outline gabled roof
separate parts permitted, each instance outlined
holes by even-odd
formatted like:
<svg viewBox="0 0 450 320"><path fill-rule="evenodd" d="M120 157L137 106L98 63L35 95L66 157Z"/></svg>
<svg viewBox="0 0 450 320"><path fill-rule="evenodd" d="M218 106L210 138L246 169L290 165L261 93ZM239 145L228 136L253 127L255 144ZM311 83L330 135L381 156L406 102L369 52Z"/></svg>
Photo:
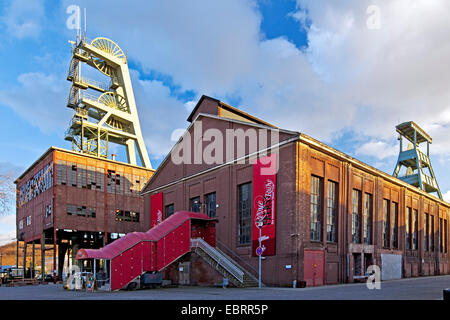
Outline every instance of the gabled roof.
<svg viewBox="0 0 450 320"><path fill-rule="evenodd" d="M252 122L265 125L273 128L277 128L277 127L265 121L247 113L239 109L225 103L217 99L204 95L202 95L202 96L199 100L187 119L187 121L191 122L194 120L194 116L203 102L203 100L208 99L218 104L218 107L220 107L232 113L248 120ZM219 115L219 112L216 114L214 115Z"/></svg>

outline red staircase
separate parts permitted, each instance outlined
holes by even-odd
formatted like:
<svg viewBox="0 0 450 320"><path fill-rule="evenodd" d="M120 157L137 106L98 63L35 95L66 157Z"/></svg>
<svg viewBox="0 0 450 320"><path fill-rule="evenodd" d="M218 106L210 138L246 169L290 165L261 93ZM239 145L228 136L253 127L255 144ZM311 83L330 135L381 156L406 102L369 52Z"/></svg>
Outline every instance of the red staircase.
<svg viewBox="0 0 450 320"><path fill-rule="evenodd" d="M127 285L137 277L148 271L160 271L172 263L191 250L191 246L190 242L191 238L201 238L207 242L211 246L215 247L215 220L210 219L206 214L184 211L179 211L169 217L162 222L146 232L136 232L130 233L123 237L100 249L79 249L75 257L79 260L86 259L103 259L111 261L111 291L121 289Z"/></svg>

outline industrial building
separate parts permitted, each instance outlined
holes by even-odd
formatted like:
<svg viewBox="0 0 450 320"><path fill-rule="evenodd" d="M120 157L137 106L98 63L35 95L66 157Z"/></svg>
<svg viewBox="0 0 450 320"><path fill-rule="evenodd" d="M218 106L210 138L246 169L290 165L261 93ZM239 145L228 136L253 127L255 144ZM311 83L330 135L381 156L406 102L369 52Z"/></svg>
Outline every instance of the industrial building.
<svg viewBox="0 0 450 320"><path fill-rule="evenodd" d="M150 222L144 213L143 200L139 193L141 189L151 176L154 170L67 150L51 147L26 171L16 180L17 190L17 241L23 241L24 249L22 253L17 252L17 258L24 268L35 270L34 262L26 266L25 259L27 247L42 243L44 250L53 250L53 270L43 270L44 274L57 270L60 278L65 266L70 267L74 261L78 248L99 248L129 232L147 230ZM46 265L45 261L39 261L39 265Z"/></svg>
<svg viewBox="0 0 450 320"><path fill-rule="evenodd" d="M271 155L277 161L278 171L267 176L272 180L270 202L274 209L264 203L262 211L271 217L262 228L263 243L262 280L265 285L291 286L295 283L310 286L351 282L365 278L368 265L379 265L383 280L450 273L449 254L449 216L450 204L442 200L434 173L424 174L425 168L432 170L428 155L418 149L418 145L423 142L431 143L431 138L412 121L396 127L402 139L412 141L406 150L400 149L398 165L394 173L398 176L406 169L405 175L394 177L328 146L302 133L280 129L266 122L210 97L202 96L188 119L190 125L185 134L161 164L142 192L145 199L145 212L153 214L153 220L157 219L155 212L160 211L167 217L180 210L201 212L216 219L216 247L239 263L242 268L257 277L258 260L255 250L258 238L255 222L261 208L261 194L267 198L267 193L260 189L267 181L258 173L260 164L254 159L262 153ZM216 137L226 137L228 132L246 132L245 152L240 155L229 151L237 151L236 144L225 143L212 149L211 129L215 130ZM251 130L266 131L265 135L255 134L257 149L251 147ZM215 161L195 161L195 156L213 153ZM177 282L180 275L172 272L173 281ZM191 282L197 282L196 274L192 273ZM184 162L178 163L180 157Z"/></svg>
<svg viewBox="0 0 450 320"><path fill-rule="evenodd" d="M95 273L102 271L103 283L109 290L123 289L144 274L162 273L164 278L178 284L214 285L228 280L237 287L258 285L258 255L262 257L262 283L275 286L313 286L366 280L369 265L379 266L382 280L450 273L449 232L450 204L443 200L429 157L431 138L415 122L406 122L396 127L400 140L399 158L392 176L349 156L300 132L285 130L211 97L202 96L188 118L189 126L156 171L152 169L143 140L126 59L119 46L107 38L97 38L89 43L79 36L72 49L73 56L67 78L72 84L67 106L75 111L65 138L72 142L72 151L51 147L17 179L17 239L27 244L42 243L44 250L53 250L54 268L60 277L64 266L79 263ZM90 67L106 76L110 83L104 84L81 75L82 66ZM109 149L110 143L125 146L128 163L116 161ZM418 146L424 143L428 146L425 153ZM404 150L403 140L410 142Z"/></svg>
<svg viewBox="0 0 450 320"><path fill-rule="evenodd" d="M73 109L74 113L64 139L72 143L72 150L51 147L15 181L17 192L16 214L17 230L17 241L23 241L23 268L35 271L35 260L27 266L25 258L28 245L31 244L34 253L36 243L42 244L42 250L53 250L53 270L42 270L43 274L56 272L60 279L65 266L70 267L74 261L78 248L98 248L130 232L147 230L150 222L148 216L144 214L143 200L139 192L154 172L143 140L126 57L120 47L111 40L100 37L89 42L78 33L76 42L72 42L72 57L67 78L72 84L66 107ZM113 151L122 146L126 151L126 162L116 161L116 155ZM20 265L19 243L17 249L17 266ZM89 69L96 79L85 75ZM46 266L45 260L40 265Z"/></svg>

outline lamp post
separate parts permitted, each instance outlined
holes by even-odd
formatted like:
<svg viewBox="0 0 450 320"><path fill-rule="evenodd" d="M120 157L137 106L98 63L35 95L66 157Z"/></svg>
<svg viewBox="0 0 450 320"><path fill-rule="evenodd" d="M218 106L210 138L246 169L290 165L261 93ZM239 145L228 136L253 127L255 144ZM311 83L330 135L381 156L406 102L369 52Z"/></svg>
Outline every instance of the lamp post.
<svg viewBox="0 0 450 320"><path fill-rule="evenodd" d="M257 250L261 252L257 252L257 253L259 257L258 276L258 287L261 288L261 270L262 254L261 239L263 222L261 221L257 221L256 224L259 230L259 242L258 248Z"/></svg>

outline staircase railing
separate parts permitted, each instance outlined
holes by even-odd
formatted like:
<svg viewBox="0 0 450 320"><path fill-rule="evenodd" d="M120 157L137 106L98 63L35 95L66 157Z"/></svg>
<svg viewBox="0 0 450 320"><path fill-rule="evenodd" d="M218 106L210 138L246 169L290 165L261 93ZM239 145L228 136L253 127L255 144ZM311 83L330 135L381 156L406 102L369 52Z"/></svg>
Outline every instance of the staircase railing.
<svg viewBox="0 0 450 320"><path fill-rule="evenodd" d="M225 254L230 255L231 260L232 259L236 259L238 264L246 270L250 276L251 275L256 281L258 277L258 271L251 265L234 252L222 242L216 239L216 242L218 246L218 249L223 250Z"/></svg>
<svg viewBox="0 0 450 320"><path fill-rule="evenodd" d="M207 243L201 238L195 238L191 240L191 248L200 248L204 252L211 258L219 265L236 278L239 282L244 283L244 272L241 270L233 263L226 257L219 252L214 248Z"/></svg>

